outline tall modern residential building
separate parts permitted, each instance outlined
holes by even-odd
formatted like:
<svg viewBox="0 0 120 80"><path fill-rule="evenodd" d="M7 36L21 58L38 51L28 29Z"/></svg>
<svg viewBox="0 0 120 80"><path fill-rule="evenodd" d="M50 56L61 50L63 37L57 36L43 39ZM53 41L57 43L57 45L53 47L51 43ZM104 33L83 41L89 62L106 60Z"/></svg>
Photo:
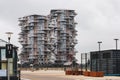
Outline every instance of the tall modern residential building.
<svg viewBox="0 0 120 80"><path fill-rule="evenodd" d="M36 64L46 65L49 64L53 64L57 63L59 64L63 64L67 62L72 62L72 59L73 61L75 55L77 52L75 49L75 45L77 44L76 35L77 35L76 24L77 24L74 19L74 18L76 15L75 11L73 10L51 10L50 14L46 16L40 15L32 15L26 16L19 18L19 26L21 26L21 32L18 34L20 35L19 42L21 43L22 47L20 57L21 55L21 60L24 64L24 62L28 62Z"/></svg>

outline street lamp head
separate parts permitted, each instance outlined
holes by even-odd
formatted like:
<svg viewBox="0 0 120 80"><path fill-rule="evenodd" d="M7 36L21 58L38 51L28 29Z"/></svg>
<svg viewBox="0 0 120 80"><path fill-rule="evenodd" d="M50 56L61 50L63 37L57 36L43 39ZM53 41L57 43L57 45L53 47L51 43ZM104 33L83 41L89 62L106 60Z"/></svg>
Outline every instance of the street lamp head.
<svg viewBox="0 0 120 80"><path fill-rule="evenodd" d="M98 41L99 49L100 52L100 45L102 42L103 41Z"/></svg>
<svg viewBox="0 0 120 80"><path fill-rule="evenodd" d="M102 43L102 41L98 41L98 43Z"/></svg>
<svg viewBox="0 0 120 80"><path fill-rule="evenodd" d="M8 35L8 39L10 42L11 35L14 33L10 32L6 32L6 34Z"/></svg>
<svg viewBox="0 0 120 80"><path fill-rule="evenodd" d="M118 39L113 39L116 40L120 40Z"/></svg>

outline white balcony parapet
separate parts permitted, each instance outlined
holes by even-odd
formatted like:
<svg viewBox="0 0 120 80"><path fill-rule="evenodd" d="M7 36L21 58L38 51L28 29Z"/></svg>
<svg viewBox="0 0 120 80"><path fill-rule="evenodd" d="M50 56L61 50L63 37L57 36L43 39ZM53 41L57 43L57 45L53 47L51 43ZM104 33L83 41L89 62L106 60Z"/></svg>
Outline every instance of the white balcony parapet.
<svg viewBox="0 0 120 80"><path fill-rule="evenodd" d="M33 34L29 37L37 37L37 35L35 34Z"/></svg>
<svg viewBox="0 0 120 80"><path fill-rule="evenodd" d="M48 27L51 28L53 28L56 27L51 24L50 23Z"/></svg>
<svg viewBox="0 0 120 80"><path fill-rule="evenodd" d="M45 39L43 38L41 39L39 38L36 40L41 41L45 41Z"/></svg>
<svg viewBox="0 0 120 80"><path fill-rule="evenodd" d="M66 20L64 19L61 19L57 21L61 22L66 22Z"/></svg>
<svg viewBox="0 0 120 80"><path fill-rule="evenodd" d="M42 30L38 30L37 33L38 34L44 34L46 33Z"/></svg>
<svg viewBox="0 0 120 80"><path fill-rule="evenodd" d="M57 10L56 13L63 13L63 11L61 10Z"/></svg>
<svg viewBox="0 0 120 80"><path fill-rule="evenodd" d="M58 14L54 14L51 16L56 17L58 16Z"/></svg>
<svg viewBox="0 0 120 80"><path fill-rule="evenodd" d="M49 31L51 29L48 28L46 28L42 31Z"/></svg>
<svg viewBox="0 0 120 80"><path fill-rule="evenodd" d="M63 31L59 32L62 34L67 34L67 32Z"/></svg>
<svg viewBox="0 0 120 80"><path fill-rule="evenodd" d="M23 35L25 33L21 32L20 31L19 35Z"/></svg>
<svg viewBox="0 0 120 80"><path fill-rule="evenodd" d="M46 20L46 17L42 16L41 17L37 17L37 19L42 20Z"/></svg>
<svg viewBox="0 0 120 80"><path fill-rule="evenodd" d="M21 38L20 37L19 42L23 42L25 40Z"/></svg>
<svg viewBox="0 0 120 80"><path fill-rule="evenodd" d="M29 29L27 28L25 28L20 30L24 31L29 31Z"/></svg>
<svg viewBox="0 0 120 80"><path fill-rule="evenodd" d="M27 43L25 42L21 42L22 45L27 45Z"/></svg>
<svg viewBox="0 0 120 80"><path fill-rule="evenodd" d="M74 22L74 24L79 24L76 22Z"/></svg>
<svg viewBox="0 0 120 80"><path fill-rule="evenodd" d="M24 18L19 18L19 21L25 21L27 19L23 17Z"/></svg>
<svg viewBox="0 0 120 80"><path fill-rule="evenodd" d="M75 49L74 53L78 53L77 49L76 51Z"/></svg>
<svg viewBox="0 0 120 80"><path fill-rule="evenodd" d="M71 14L70 17L74 17L75 15L76 14Z"/></svg>
<svg viewBox="0 0 120 80"><path fill-rule="evenodd" d="M76 45L78 42L78 40L75 39L74 42Z"/></svg>
<svg viewBox="0 0 120 80"><path fill-rule="evenodd" d="M70 17L64 17L64 19L73 19Z"/></svg>

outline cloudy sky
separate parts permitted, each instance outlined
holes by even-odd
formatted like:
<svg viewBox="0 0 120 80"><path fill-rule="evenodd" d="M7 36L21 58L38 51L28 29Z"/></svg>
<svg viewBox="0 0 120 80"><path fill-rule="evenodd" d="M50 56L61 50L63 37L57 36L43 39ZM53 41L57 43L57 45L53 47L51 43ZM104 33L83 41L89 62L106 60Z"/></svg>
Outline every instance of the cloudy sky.
<svg viewBox="0 0 120 80"><path fill-rule="evenodd" d="M18 18L27 15L36 14L47 15L49 14L51 9L72 9L76 11L78 15L77 15L75 19L78 24L76 29L78 30L78 34L77 38L78 40L78 44L75 48L79 51L78 52L76 56L79 61L80 55L80 53L84 53L92 51L98 50L98 41L102 41L101 48L101 49L105 50L106 49L111 49L115 48L115 41L112 39L116 38L120 39L120 0L0 0L0 38L6 40L7 40L7 37L5 33L6 32L10 31L14 33L12 36L11 42L20 47L20 45L18 42L18 33L20 32L20 28L18 25ZM117 43L120 44L120 42Z"/></svg>

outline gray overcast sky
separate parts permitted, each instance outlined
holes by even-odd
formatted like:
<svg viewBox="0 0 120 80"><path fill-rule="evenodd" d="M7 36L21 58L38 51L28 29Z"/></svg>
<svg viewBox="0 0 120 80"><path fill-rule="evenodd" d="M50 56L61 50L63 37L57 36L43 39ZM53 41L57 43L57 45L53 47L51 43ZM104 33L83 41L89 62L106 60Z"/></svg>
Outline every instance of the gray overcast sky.
<svg viewBox="0 0 120 80"><path fill-rule="evenodd" d="M120 39L120 0L0 0L0 38L6 40L7 40L7 37L5 33L6 32L10 31L14 33L12 36L11 42L20 47L20 45L18 42L18 33L20 32L20 28L18 25L18 18L26 15L35 14L47 15L49 14L51 9L72 9L76 11L78 15L75 18L78 23L77 27L78 33L77 40L78 38L78 44L76 47L79 53L76 55L78 60L80 57L80 53L88 52L96 50L98 50L98 46L97 41L102 41L101 49L111 49L115 48L115 41L112 39L116 38ZM118 43L119 45L120 43L120 42Z"/></svg>

